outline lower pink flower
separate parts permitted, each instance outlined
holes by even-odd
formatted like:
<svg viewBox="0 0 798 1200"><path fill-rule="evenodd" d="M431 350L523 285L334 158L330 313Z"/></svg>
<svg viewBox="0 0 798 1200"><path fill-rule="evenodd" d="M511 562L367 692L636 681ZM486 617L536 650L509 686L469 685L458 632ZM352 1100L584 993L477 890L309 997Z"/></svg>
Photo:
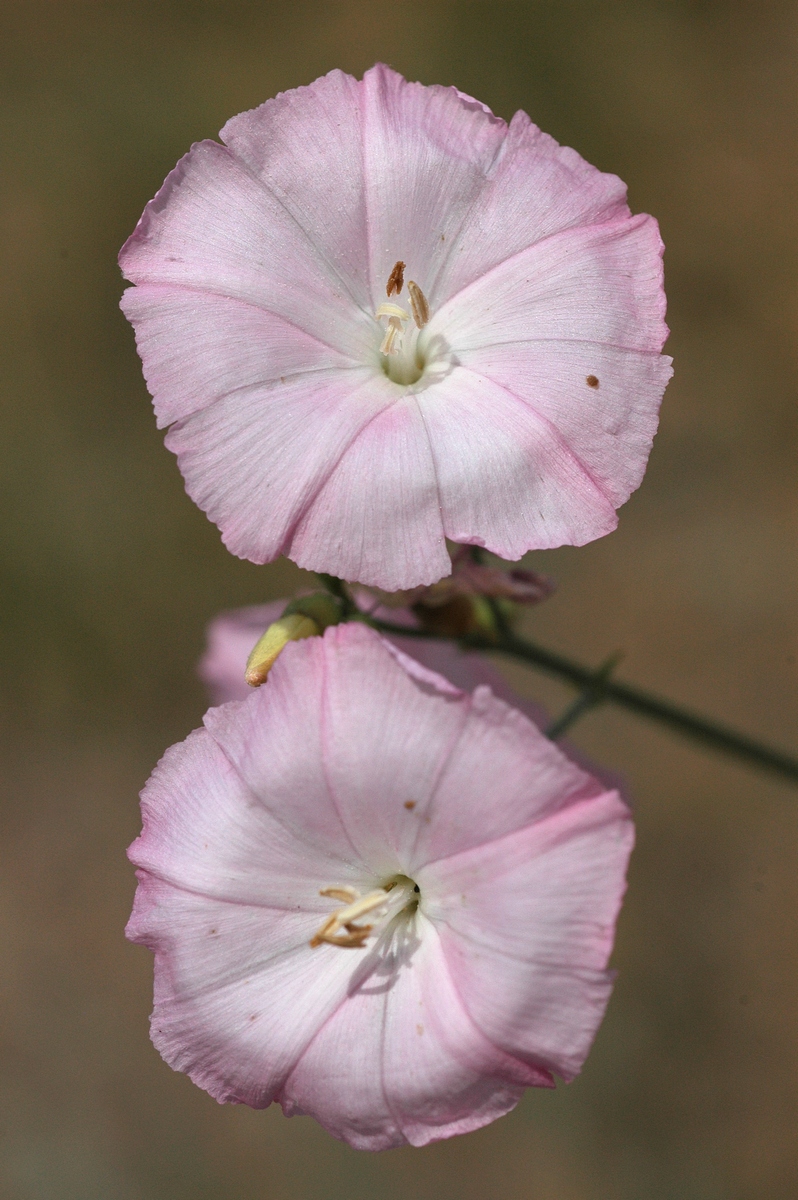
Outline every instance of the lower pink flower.
<svg viewBox="0 0 798 1200"><path fill-rule="evenodd" d="M527 1086L553 1086L554 1072L568 1081L580 1070L609 998L612 976L606 971L633 833L622 799L572 763L525 718L482 687L467 695L363 626L349 623L285 647L263 688L208 712L203 728L168 751L143 792L144 831L129 851L140 880L127 936L155 950L153 1041L165 1059L219 1099L263 1107L277 1100L288 1114L307 1113L357 1149L423 1144L480 1127L512 1109Z"/></svg>

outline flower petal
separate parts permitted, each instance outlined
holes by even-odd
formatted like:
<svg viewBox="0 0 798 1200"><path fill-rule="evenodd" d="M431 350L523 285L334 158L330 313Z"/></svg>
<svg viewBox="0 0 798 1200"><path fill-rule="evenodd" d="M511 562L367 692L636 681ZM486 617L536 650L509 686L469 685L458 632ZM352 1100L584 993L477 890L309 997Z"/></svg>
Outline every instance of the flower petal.
<svg viewBox="0 0 798 1200"><path fill-rule="evenodd" d="M384 298L386 282L397 259L407 262L406 276L426 291L449 252L448 242L458 231L479 194L504 141L507 126L483 105L450 88L407 82L398 74L381 64L366 72L362 83L364 163L372 294L375 304Z"/></svg>
<svg viewBox="0 0 798 1200"><path fill-rule="evenodd" d="M443 336L455 355L482 347L508 344L508 353L516 354L515 345L541 339L592 341L625 349L659 352L669 332L664 322L665 299L662 284L662 245L656 221L645 214L597 225L565 230L513 255L463 289L434 314L423 335L428 341Z"/></svg>
<svg viewBox="0 0 798 1200"><path fill-rule="evenodd" d="M227 149L212 141L197 143L173 170L154 199L147 206L135 231L120 253L120 266L130 282L183 286L249 302L282 317L337 350L361 359L374 342L374 319L358 306L338 268L327 262L278 199Z"/></svg>
<svg viewBox="0 0 798 1200"><path fill-rule="evenodd" d="M287 553L300 566L391 590L435 582L452 570L444 540L434 468L425 427L413 395L401 396L366 426L346 451L298 525ZM387 387L396 387L383 377Z"/></svg>
<svg viewBox="0 0 798 1200"><path fill-rule="evenodd" d="M616 508L625 502L641 482L657 426L659 403L672 371L669 357L649 352L637 352L591 342L540 340L461 351L459 357L464 367L495 382L528 405L551 426Z"/></svg>
<svg viewBox="0 0 798 1200"><path fill-rule="evenodd" d="M433 453L445 535L456 542L483 545L505 559L518 560L526 551L570 544L581 545L614 529L618 522L614 506L552 424L497 383L458 366L447 377L417 395Z"/></svg>
<svg viewBox="0 0 798 1200"><path fill-rule="evenodd" d="M433 311L483 274L521 250L563 230L585 225L593 225L628 215L625 184L615 175L603 173L585 161L575 150L562 146L535 126L524 112L517 112L512 119L503 144L484 185L457 233L447 239L447 254L437 278L431 285L429 297Z"/></svg>
<svg viewBox="0 0 798 1200"><path fill-rule="evenodd" d="M151 1022L152 1041L169 1065L187 1074L219 1101L265 1107L273 1100L308 1043L345 998L353 964L347 956L329 945L312 950L308 942L318 918L306 911L282 912L220 902L176 888L141 871L134 909L127 931L128 937L155 950L155 1002Z"/></svg>
<svg viewBox="0 0 798 1200"><path fill-rule="evenodd" d="M371 962L361 962L346 1003L337 1010L309 1046L286 1083L281 1100L288 1113L310 1113L335 1135L356 1148L383 1149L407 1143L419 1146L483 1126L515 1107L525 1085L552 1086L551 1077L503 1054L488 1042L468 1017L455 990L434 928L422 917L411 923L396 945L370 953Z"/></svg>
<svg viewBox="0 0 798 1200"><path fill-rule="evenodd" d="M363 865L342 824L326 776L322 744L323 695L325 671L325 639L313 637L286 645L270 672L267 682L242 702L233 702L209 711L204 718L206 728L258 800L283 826L292 831L299 845L306 844L335 859L336 870L331 878L328 871L317 878L316 888L352 882L359 887L363 876ZM338 878L346 866L348 878Z"/></svg>
<svg viewBox="0 0 798 1200"><path fill-rule="evenodd" d="M312 854L305 838L301 841L281 817L279 784L269 778L264 785L266 802L257 797L207 731L200 729L165 754L142 793L143 832L128 850L133 863L173 884L222 901L289 909L301 904L304 910L322 914L329 912L329 903L319 896L320 886L331 877L344 883L362 879L362 870L352 866L352 853L337 823L338 839L320 837ZM308 777L313 774L309 763L301 763L293 773L293 786L308 788ZM317 791L326 796L323 780L315 782Z"/></svg>
<svg viewBox="0 0 798 1200"><path fill-rule="evenodd" d="M457 744L452 745L428 803L415 812L418 831L406 872L414 879L423 865L494 841L550 815L561 808L596 794L602 789L597 780L570 761L525 715L494 696L485 685L475 689Z"/></svg>
<svg viewBox="0 0 798 1200"><path fill-rule="evenodd" d="M195 289L159 284L141 284L124 292L120 307L135 328L137 347L142 360L144 375L153 400L159 428L206 408L217 399L253 385L274 383L282 377L337 367L343 369L354 365L353 361L279 316L249 302Z"/></svg>
<svg viewBox="0 0 798 1200"><path fill-rule="evenodd" d="M579 1071L602 1017L611 989L611 976L604 970L612 947L614 924L625 887L624 876L633 838L629 812L616 793L607 793L560 808L546 819L500 840L437 862L417 872L425 915L436 925L459 992L471 1017L489 1040L511 1054L542 1065L570 1080Z"/></svg>
<svg viewBox="0 0 798 1200"><path fill-rule="evenodd" d="M244 675L249 653L265 629L280 616L288 602L288 598L263 605L250 606L220 613L207 625L206 649L197 668L199 677L206 686L213 704L246 699L253 691L245 682ZM458 645L449 641L392 635L383 639L403 653L403 661L410 658L453 685L455 690L470 691L481 684L489 686L495 695L525 712L535 723L545 722L545 717L540 708L516 694L498 670L481 655L463 652ZM412 628L415 620L409 610L379 608L374 615L389 621L406 620ZM374 599L363 592L361 606L368 612L368 601Z"/></svg>
<svg viewBox="0 0 798 1200"><path fill-rule="evenodd" d="M457 743L469 710L469 698L411 660L400 661L377 634L357 624L346 624L329 629L324 636L324 716L323 747L328 782L349 837L363 859L383 878L405 870L421 816L426 810L438 776L452 748Z"/></svg>
<svg viewBox="0 0 798 1200"><path fill-rule="evenodd" d="M307 86L293 89L229 120L220 133L223 141L278 198L327 261L335 264L347 280L348 289L359 304L373 310L368 283L368 238L363 181L362 83L336 69Z"/></svg>
<svg viewBox="0 0 798 1200"><path fill-rule="evenodd" d="M327 508L325 481L341 478L336 468L343 455L349 457L374 418L395 401L395 387L383 376L375 376L366 368L312 372L288 378L266 386L243 388L171 427L165 443L177 456L189 495L221 529L224 543L233 553L256 562L268 562L289 549L299 527L300 542L305 541L306 511ZM363 479L349 482L358 499L364 493ZM324 561L312 569L333 570L330 551Z"/></svg>

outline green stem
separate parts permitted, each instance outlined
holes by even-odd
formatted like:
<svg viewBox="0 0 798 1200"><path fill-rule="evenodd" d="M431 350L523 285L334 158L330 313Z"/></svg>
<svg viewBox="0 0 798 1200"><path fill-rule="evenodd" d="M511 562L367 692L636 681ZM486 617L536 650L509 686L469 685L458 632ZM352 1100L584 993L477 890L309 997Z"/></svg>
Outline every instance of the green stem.
<svg viewBox="0 0 798 1200"><path fill-rule="evenodd" d="M768 746L746 735L636 687L608 678L600 687L602 701L608 701L654 720L707 745L769 770L793 782L798 782L798 760L779 750ZM587 692L596 690L596 673L578 662L506 632L495 643L486 638L470 637L462 644L471 649L499 652L528 663L548 673L571 682Z"/></svg>
<svg viewBox="0 0 798 1200"><path fill-rule="evenodd" d="M605 697L607 680L624 655L621 651L617 651L595 672L590 686L582 690L576 698L554 722L547 728L546 733L551 740L557 740L579 719L589 711L601 704Z"/></svg>

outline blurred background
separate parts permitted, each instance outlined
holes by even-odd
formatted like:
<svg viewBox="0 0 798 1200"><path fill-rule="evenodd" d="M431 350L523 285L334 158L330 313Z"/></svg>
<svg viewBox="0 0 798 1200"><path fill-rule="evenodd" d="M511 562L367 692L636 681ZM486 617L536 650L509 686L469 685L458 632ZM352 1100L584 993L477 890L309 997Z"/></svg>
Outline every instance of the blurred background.
<svg viewBox="0 0 798 1200"><path fill-rule="evenodd" d="M163 1064L148 1041L152 959L122 938L135 883L123 851L139 829L137 793L163 749L198 724L206 703L193 673L206 622L220 609L288 594L303 578L288 562L261 569L231 558L214 528L188 499L152 416L130 330L120 314L117 251L168 171L194 140L215 136L227 117L338 66L358 74L379 58L421 82L455 84L507 118L520 106L549 133L628 182L633 210L654 212L662 224L675 371L648 473L613 535L586 548L530 556L529 563L559 579L557 596L527 616L528 630L543 643L594 663L623 648L622 676L798 752L796 728L796 66L798 7L779 0L402 0L220 2L5 0L0 11L2 450L2 835L0 839L1 1195L10 1200L598 1200L790 1200L798 1194L798 790L609 707L586 717L573 736L588 753L628 778L640 832L616 948L617 990L583 1075L566 1089L529 1093L514 1113L481 1132L427 1148L367 1156L336 1142L308 1119L220 1106ZM513 684L559 712L571 693L541 676L513 667Z"/></svg>

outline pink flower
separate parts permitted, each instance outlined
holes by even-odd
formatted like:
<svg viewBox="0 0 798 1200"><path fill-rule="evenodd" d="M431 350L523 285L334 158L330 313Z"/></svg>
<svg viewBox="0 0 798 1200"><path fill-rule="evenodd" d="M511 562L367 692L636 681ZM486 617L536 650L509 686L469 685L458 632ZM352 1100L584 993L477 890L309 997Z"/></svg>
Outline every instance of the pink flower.
<svg viewBox="0 0 798 1200"><path fill-rule="evenodd" d="M620 179L600 172L541 132L520 112L508 126L480 103L454 89L409 83L382 65L358 81L338 71L231 119L221 132L225 146L209 141L196 144L167 179L120 254L121 269L134 284L121 303L133 325L158 417L195 501L218 525L231 552L261 563L285 554L304 567L391 590L432 583L451 571L445 540L484 546L515 561L529 549L589 542L616 527L616 511L642 479L670 366L659 353L666 336L659 233L651 216L631 216Z"/></svg>
<svg viewBox="0 0 798 1200"><path fill-rule="evenodd" d="M468 696L358 624L347 624L285 647L264 686L244 700L209 710L202 728L166 754L143 793L144 832L130 849L140 880L127 936L156 951L153 1041L165 1059L219 1099L261 1107L278 1100L287 1114L310 1113L335 1135L362 1149L424 1143L480 1127L511 1109L527 1086L553 1086L553 1072L570 1080L584 1061L612 988L606 969L632 836L628 810L618 797L571 763L522 716L481 688Z"/></svg>

